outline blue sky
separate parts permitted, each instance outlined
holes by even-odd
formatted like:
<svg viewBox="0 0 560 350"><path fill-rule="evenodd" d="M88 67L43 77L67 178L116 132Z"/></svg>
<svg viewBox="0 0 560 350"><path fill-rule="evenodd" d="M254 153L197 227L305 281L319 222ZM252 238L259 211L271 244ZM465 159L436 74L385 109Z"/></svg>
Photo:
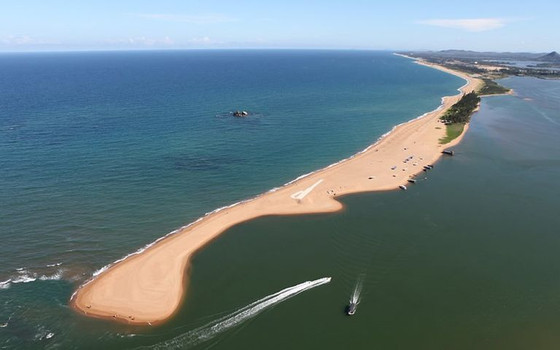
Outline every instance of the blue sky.
<svg viewBox="0 0 560 350"><path fill-rule="evenodd" d="M519 51L542 52L560 50L560 1L538 0L522 3L511 1L474 0L464 1L441 1L311 0L256 1L250 0L110 0L64 0L1 0L0 5L0 51L86 50L239 48L324 48L402 50L431 49L463 49L497 51Z"/></svg>

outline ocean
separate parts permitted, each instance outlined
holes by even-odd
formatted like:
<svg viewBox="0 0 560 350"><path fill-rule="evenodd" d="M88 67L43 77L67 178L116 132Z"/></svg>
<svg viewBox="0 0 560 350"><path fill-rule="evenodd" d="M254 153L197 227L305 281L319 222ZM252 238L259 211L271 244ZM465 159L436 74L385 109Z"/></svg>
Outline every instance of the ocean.
<svg viewBox="0 0 560 350"><path fill-rule="evenodd" d="M82 317L67 307L74 289L99 269L212 210L251 197L359 152L398 124L437 108L443 95L452 95L464 81L383 51L170 51L154 52L0 54L0 226L0 345L4 348L262 348L474 348L523 348L536 343L547 349L558 343L554 330L560 319L553 314L559 284L554 279L560 267L556 235L559 189L553 183L560 173L559 126L560 86L557 81L515 78L502 82L518 95L485 98L455 158L446 158L408 191L365 194L345 197L346 210L339 214L261 218L232 228L193 258L186 303L170 322L155 328L134 327ZM364 283L356 316L348 318L343 311L360 277ZM298 293L299 283L332 276L332 281ZM249 118L233 118L229 112L240 109L250 111Z"/></svg>

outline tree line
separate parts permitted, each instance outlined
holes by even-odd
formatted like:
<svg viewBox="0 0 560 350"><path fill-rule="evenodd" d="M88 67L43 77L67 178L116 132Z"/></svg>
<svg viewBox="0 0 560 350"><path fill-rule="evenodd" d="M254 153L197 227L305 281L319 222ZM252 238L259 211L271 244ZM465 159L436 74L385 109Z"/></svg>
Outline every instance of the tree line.
<svg viewBox="0 0 560 350"><path fill-rule="evenodd" d="M472 92L464 95L460 100L447 110L445 114L441 118L444 122L449 123L468 123L473 112L477 107L480 102L480 98L476 92L472 91Z"/></svg>

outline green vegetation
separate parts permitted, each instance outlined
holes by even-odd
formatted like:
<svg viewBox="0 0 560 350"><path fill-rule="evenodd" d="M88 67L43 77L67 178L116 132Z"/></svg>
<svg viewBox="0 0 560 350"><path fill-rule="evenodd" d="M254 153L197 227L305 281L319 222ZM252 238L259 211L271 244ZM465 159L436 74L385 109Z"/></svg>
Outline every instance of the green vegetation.
<svg viewBox="0 0 560 350"><path fill-rule="evenodd" d="M448 143L459 136L463 131L465 124L470 121L470 118L473 112L478 106L480 99L477 93L473 91L473 92L466 94L456 103L448 109L444 115L440 119L447 125L446 136L440 140L441 145Z"/></svg>
<svg viewBox="0 0 560 350"><path fill-rule="evenodd" d="M504 87L500 85L494 81L490 79L483 78L484 85L479 89L478 94L481 95L504 94L510 92L510 89Z"/></svg>
<svg viewBox="0 0 560 350"><path fill-rule="evenodd" d="M465 124L461 123L457 123L453 124L447 125L446 134L446 136L440 139L440 144L446 144L453 140L462 134L464 127Z"/></svg>
<svg viewBox="0 0 560 350"><path fill-rule="evenodd" d="M473 92L466 94L456 103L451 107L446 112L440 119L444 121L446 124L459 123L465 123L469 122L472 113L478 106L480 102L480 98L477 93L473 91Z"/></svg>

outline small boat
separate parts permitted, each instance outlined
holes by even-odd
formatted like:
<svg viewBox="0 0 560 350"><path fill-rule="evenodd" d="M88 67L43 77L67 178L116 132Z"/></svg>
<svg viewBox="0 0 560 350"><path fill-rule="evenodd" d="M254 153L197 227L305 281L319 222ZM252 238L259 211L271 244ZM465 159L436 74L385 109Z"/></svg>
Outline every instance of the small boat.
<svg viewBox="0 0 560 350"><path fill-rule="evenodd" d="M399 185L399 188L403 190L407 190L407 187L404 185Z"/></svg>
<svg viewBox="0 0 560 350"><path fill-rule="evenodd" d="M414 179L408 179L407 181L410 183L416 183L416 180Z"/></svg>
<svg viewBox="0 0 560 350"><path fill-rule="evenodd" d="M347 315L351 315L350 316L355 314L357 307L357 303L351 301L347 308Z"/></svg>

